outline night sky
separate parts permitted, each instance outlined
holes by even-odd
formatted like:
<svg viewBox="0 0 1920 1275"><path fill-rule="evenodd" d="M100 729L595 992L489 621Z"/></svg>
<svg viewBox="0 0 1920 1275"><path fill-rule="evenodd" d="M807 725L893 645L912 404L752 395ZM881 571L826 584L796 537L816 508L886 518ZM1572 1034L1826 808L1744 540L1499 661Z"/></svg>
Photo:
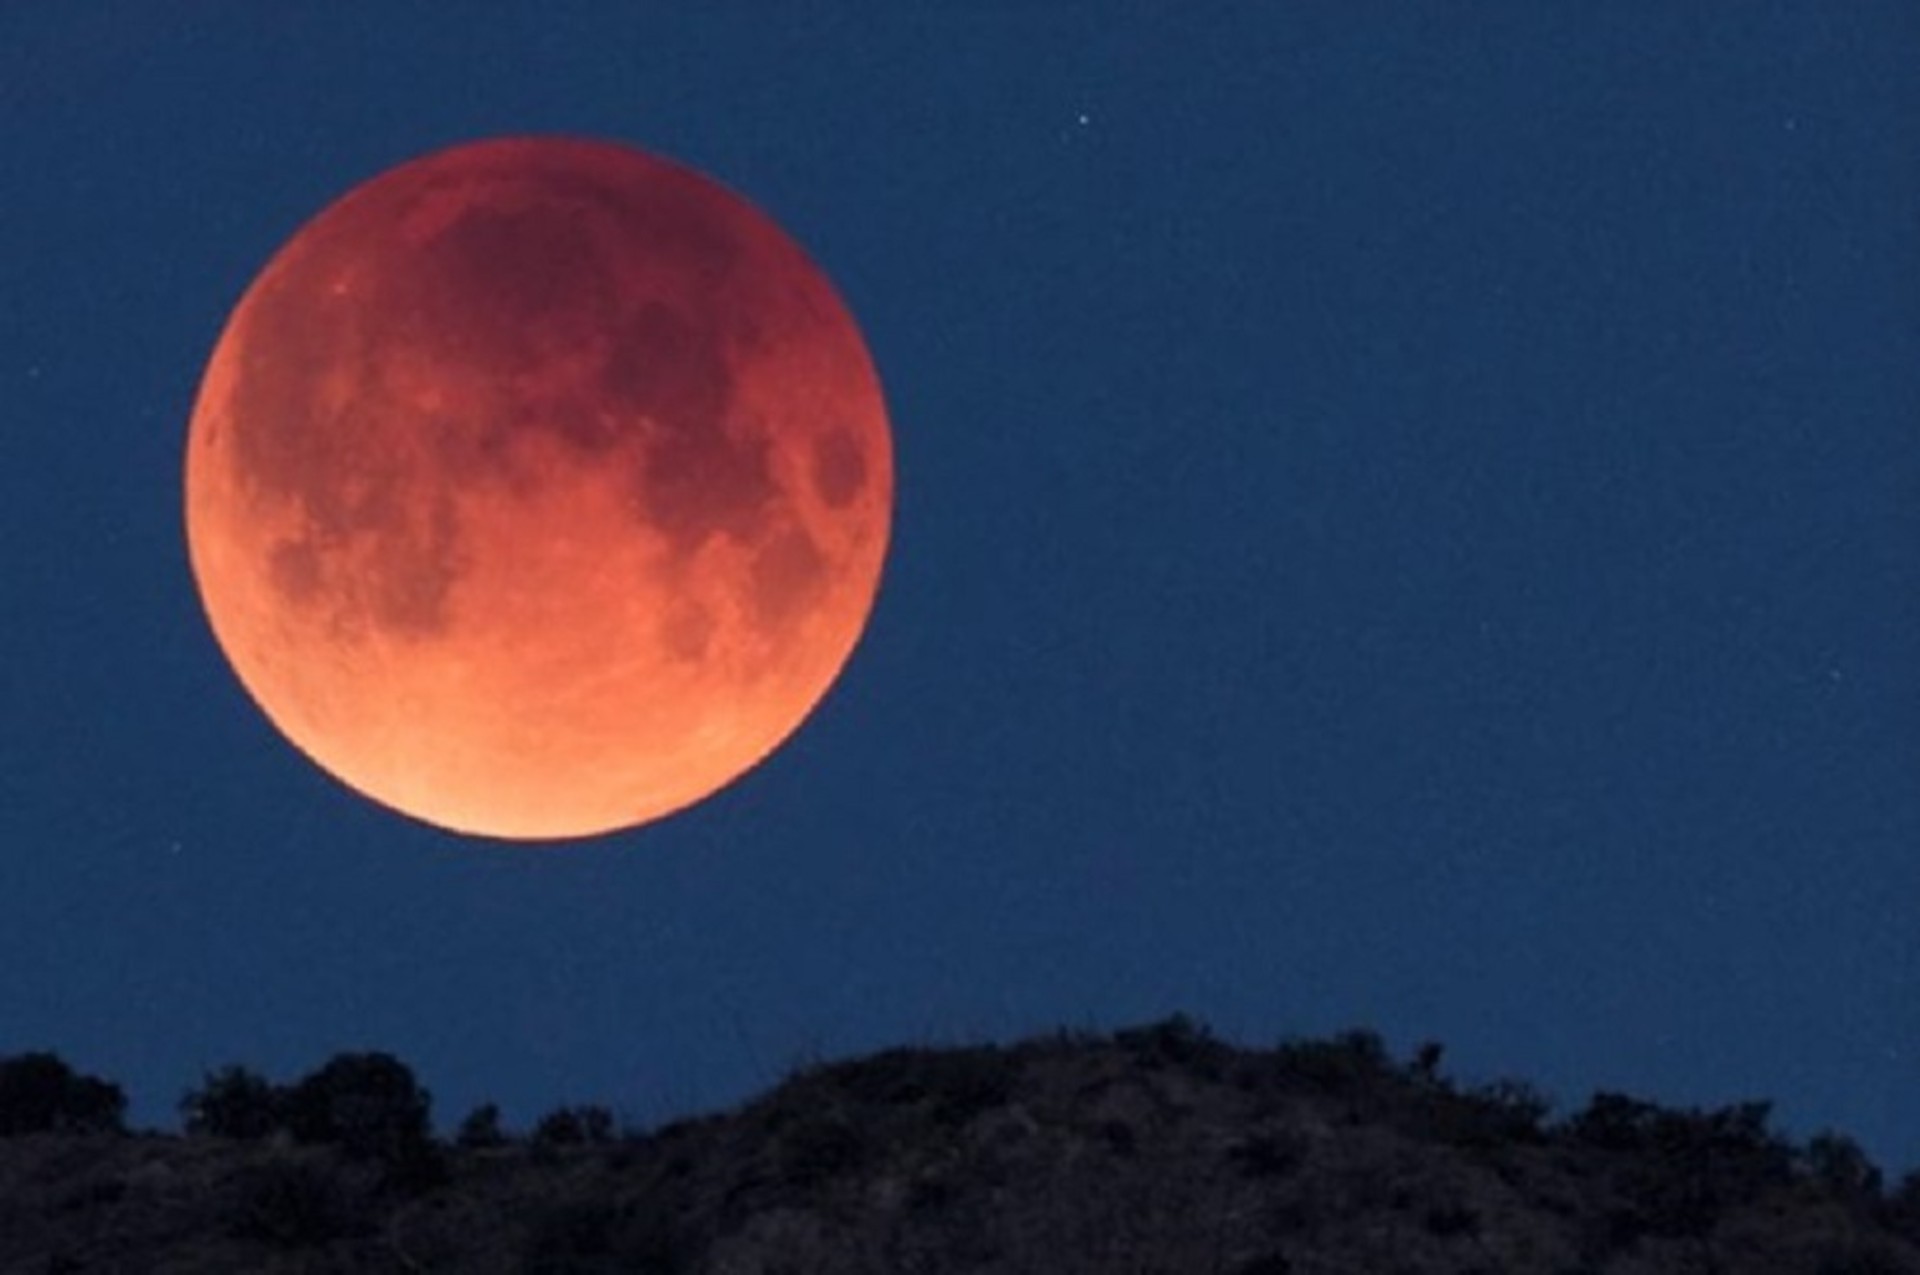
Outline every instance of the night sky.
<svg viewBox="0 0 1920 1275"><path fill-rule="evenodd" d="M1598 1086L1683 1106L1769 1097L1789 1134L1843 1128L1890 1170L1920 1161L1920 76L1920 10L1907 1L1118 4L130 3L12 0L0 16L0 894L0 1053L45 1048L128 1088L134 1122L174 1127L180 1091L229 1061L290 1081L342 1049L389 1049L419 1072L445 1125L488 1098L522 1128L558 1102L604 1102L636 1125L736 1102L808 1059L1194 1014L1244 1044L1371 1025L1399 1055L1434 1037L1459 1078L1525 1077L1575 1108ZM761 767L705 803L652 827L546 851L449 835L372 805L312 766L252 706L211 637L186 562L180 486L188 414L212 342L254 272L300 224L351 186L424 151L497 133L586 133L665 153L728 183L777 218L834 278L868 338L891 408L899 481L892 549L869 631L817 714Z"/></svg>

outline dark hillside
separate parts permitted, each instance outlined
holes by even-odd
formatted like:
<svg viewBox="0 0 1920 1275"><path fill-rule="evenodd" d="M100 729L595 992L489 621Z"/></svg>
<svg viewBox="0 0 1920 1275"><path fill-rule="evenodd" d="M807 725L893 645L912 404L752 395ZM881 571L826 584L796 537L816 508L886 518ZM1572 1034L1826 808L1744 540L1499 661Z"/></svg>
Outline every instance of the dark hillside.
<svg viewBox="0 0 1920 1275"><path fill-rule="evenodd" d="M1292 1275L1539 1273L1543 1275L1920 1275L1920 1173L1890 1191L1848 1138L1831 1134L1794 1146L1769 1129L1766 1103L1677 1111L1609 1093L1558 1119L1524 1083L1461 1087L1441 1073L1437 1045L1397 1063L1368 1031L1258 1050L1228 1046L1183 1017L1110 1036L1062 1034L1003 1047L905 1048L806 1069L736 1110L639 1133L619 1132L601 1108L559 1109L523 1137L504 1133L486 1108L471 1114L450 1143L428 1134L426 1093L387 1055L342 1055L294 1086L275 1086L236 1067L210 1077L184 1101L184 1135L118 1133L118 1090L35 1062L37 1090L6 1109L11 1059L1 1063L0 1268L8 1272L673 1272L756 1273L1109 1272Z"/></svg>

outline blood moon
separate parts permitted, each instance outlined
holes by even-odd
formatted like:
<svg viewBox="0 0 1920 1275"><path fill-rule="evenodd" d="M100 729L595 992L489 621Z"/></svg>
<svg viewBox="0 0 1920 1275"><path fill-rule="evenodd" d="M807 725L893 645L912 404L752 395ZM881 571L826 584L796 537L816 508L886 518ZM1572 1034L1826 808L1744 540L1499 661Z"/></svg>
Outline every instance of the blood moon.
<svg viewBox="0 0 1920 1275"><path fill-rule="evenodd" d="M186 529L192 568L215 635L246 689L280 730L319 765L364 794L421 820L463 832L519 839L578 837L646 822L703 798L761 760L802 722L841 671L870 614L886 549L893 492L892 444L878 380L857 326L822 271L764 213L701 174L622 145L568 138L507 138L460 145L401 165L352 190L296 232L244 294L214 348L192 413L185 468Z"/></svg>

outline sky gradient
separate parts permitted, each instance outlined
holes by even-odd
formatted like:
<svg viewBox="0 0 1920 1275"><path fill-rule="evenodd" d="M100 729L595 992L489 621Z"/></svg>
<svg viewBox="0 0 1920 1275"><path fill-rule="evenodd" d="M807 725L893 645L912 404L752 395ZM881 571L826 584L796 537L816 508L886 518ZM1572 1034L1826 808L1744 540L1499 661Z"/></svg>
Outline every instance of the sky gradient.
<svg viewBox="0 0 1920 1275"><path fill-rule="evenodd" d="M390 1049L420 1073L445 1124L490 1098L521 1126L560 1101L603 1101L638 1123L736 1101L809 1057L1194 1014L1245 1044L1366 1024L1401 1052L1436 1037L1460 1077L1524 1076L1573 1107L1599 1086L1679 1105L1770 1097L1791 1134L1841 1127L1891 1170L1920 1164L1920 79L1920 12L1908 3L1220 3L1201 21L1177 5L117 4L30 2L0 6L0 374L10 414L0 450L0 1053L43 1047L128 1087L136 1122L172 1125L179 1091L231 1060L288 1080L345 1048ZM438 146L507 132L599 135L668 155L722 180L777 218L831 275L866 332L891 408L899 485L891 553L869 632L815 718L740 784L662 824L555 851L462 840L377 808L312 767L253 708L211 638L187 567L179 490L187 418L206 357L240 291L298 225L357 182Z"/></svg>

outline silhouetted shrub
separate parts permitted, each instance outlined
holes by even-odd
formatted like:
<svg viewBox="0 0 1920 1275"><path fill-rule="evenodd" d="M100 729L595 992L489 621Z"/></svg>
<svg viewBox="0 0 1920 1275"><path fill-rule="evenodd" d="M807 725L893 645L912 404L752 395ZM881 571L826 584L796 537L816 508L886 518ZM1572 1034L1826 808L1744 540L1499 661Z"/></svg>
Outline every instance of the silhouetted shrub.
<svg viewBox="0 0 1920 1275"><path fill-rule="evenodd" d="M1749 1102L1707 1111L1667 1109L1611 1095L1599 1095L1573 1123L1572 1133L1590 1144L1639 1151L1622 1184L1634 1211L1636 1225L1662 1236L1704 1236L1728 1207L1756 1197L1765 1189L1793 1181L1792 1147L1768 1129L1771 1106L1766 1102Z"/></svg>
<svg viewBox="0 0 1920 1275"><path fill-rule="evenodd" d="M1420 1043L1409 1065L1410 1074L1426 1082L1438 1082L1440 1078L1438 1071L1439 1065L1444 1053L1444 1046L1442 1042L1429 1040Z"/></svg>
<svg viewBox="0 0 1920 1275"><path fill-rule="evenodd" d="M264 1138L281 1124L282 1091L260 1076L238 1065L231 1065L206 1076L200 1088L186 1092L179 1104L186 1132L193 1135L255 1140Z"/></svg>
<svg viewBox="0 0 1920 1275"><path fill-rule="evenodd" d="M502 1128L500 1110L496 1104L489 1102L475 1107L461 1122L456 1133L456 1144L463 1149L484 1149L504 1145L507 1140Z"/></svg>
<svg viewBox="0 0 1920 1275"><path fill-rule="evenodd" d="M548 1112L537 1121L532 1133L532 1142L537 1146L546 1147L579 1145L586 1141L585 1132L577 1115L571 1107L561 1107Z"/></svg>
<svg viewBox="0 0 1920 1275"><path fill-rule="evenodd" d="M1510 1079L1500 1079L1475 1088L1467 1093L1451 1099L1449 1105L1458 1108L1465 1117L1452 1131L1448 1140L1457 1145L1488 1147L1509 1143L1536 1143L1544 1138L1543 1122L1551 1109L1552 1102L1527 1082Z"/></svg>
<svg viewBox="0 0 1920 1275"><path fill-rule="evenodd" d="M1381 1080L1395 1075L1395 1069L1379 1034L1369 1029L1358 1028L1345 1031L1330 1040L1285 1040L1276 1049L1276 1061L1283 1072L1325 1092L1343 1094L1377 1085Z"/></svg>
<svg viewBox="0 0 1920 1275"><path fill-rule="evenodd" d="M118 1085L77 1073L58 1057L50 1052L33 1052L0 1059L0 1137L40 1132L122 1132L126 1099Z"/></svg>
<svg viewBox="0 0 1920 1275"><path fill-rule="evenodd" d="M1116 1044L1132 1053L1149 1066L1176 1065L1190 1068L1216 1078L1228 1047L1216 1039L1205 1024L1183 1013L1177 1013L1164 1020L1139 1028L1116 1031L1113 1038Z"/></svg>
<svg viewBox="0 0 1920 1275"><path fill-rule="evenodd" d="M1661 1109L1655 1105L1613 1091L1596 1091L1582 1110L1570 1117L1566 1124L1566 1132L1574 1139L1589 1146L1616 1151L1639 1151L1648 1144Z"/></svg>
<svg viewBox="0 0 1920 1275"><path fill-rule="evenodd" d="M610 1109L599 1105L586 1105L575 1108L586 1141L590 1143L603 1143L613 1141L616 1135L616 1124Z"/></svg>
<svg viewBox="0 0 1920 1275"><path fill-rule="evenodd" d="M556 1108L539 1119L533 1132L532 1140L537 1146L550 1147L607 1143L614 1138L614 1122L610 1111L603 1106L581 1105Z"/></svg>
<svg viewBox="0 0 1920 1275"><path fill-rule="evenodd" d="M1017 1064L1009 1055L993 1046L941 1051L917 1048L894 1049L856 1062L836 1064L820 1074L851 1097L863 1103L905 1106L926 1103L932 1121L946 1127L959 1127L983 1111L1003 1104L1014 1092Z"/></svg>
<svg viewBox="0 0 1920 1275"><path fill-rule="evenodd" d="M1870 1206L1879 1199L1882 1189L1882 1174L1852 1138L1835 1132L1821 1132L1811 1138L1801 1154L1808 1175L1837 1199L1852 1204Z"/></svg>

